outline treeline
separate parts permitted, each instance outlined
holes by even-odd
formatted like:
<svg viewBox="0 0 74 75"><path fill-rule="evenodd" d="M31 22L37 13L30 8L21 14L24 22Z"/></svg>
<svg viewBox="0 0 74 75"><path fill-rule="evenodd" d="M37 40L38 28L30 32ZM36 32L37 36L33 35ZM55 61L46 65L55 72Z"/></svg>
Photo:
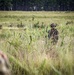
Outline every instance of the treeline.
<svg viewBox="0 0 74 75"><path fill-rule="evenodd" d="M74 1L72 0L0 0L0 10L17 10L30 11L43 11L41 10L50 11L74 11Z"/></svg>

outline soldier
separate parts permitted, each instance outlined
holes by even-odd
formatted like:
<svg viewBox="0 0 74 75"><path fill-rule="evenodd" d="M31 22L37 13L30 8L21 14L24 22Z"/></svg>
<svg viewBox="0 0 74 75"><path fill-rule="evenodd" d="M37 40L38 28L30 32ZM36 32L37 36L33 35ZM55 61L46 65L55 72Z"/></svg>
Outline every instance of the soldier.
<svg viewBox="0 0 74 75"><path fill-rule="evenodd" d="M58 30L55 28L57 25L53 23L50 25L51 29L51 30L48 31L48 37L50 40L50 37L52 42L50 43L56 44L58 41Z"/></svg>

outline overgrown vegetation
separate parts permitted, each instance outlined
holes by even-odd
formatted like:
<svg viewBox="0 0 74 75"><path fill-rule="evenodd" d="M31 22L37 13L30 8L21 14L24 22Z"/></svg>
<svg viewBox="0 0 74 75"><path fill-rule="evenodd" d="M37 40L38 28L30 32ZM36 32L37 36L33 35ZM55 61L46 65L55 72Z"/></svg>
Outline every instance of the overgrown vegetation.
<svg viewBox="0 0 74 75"><path fill-rule="evenodd" d="M0 12L0 26L1 24L0 33L0 49L8 55L11 64L12 70L12 75L74 75L74 50L74 30L74 13L70 12L71 13L59 12L25 12ZM51 40L48 39L48 33L47 33L50 28L49 24L54 23L52 22L57 23L57 28L59 32L59 40L57 44L56 45L52 45L51 43ZM71 23L70 23L66 25L67 22L73 22ZM11 17L4 17L6 16L13 16ZM26 15L27 17L22 17ZM19 27L16 26L20 25L19 26ZM33 18L34 16L34 20ZM14 17L15 16L17 17ZM61 18L62 17L64 18ZM11 25L13 26L10 26Z"/></svg>

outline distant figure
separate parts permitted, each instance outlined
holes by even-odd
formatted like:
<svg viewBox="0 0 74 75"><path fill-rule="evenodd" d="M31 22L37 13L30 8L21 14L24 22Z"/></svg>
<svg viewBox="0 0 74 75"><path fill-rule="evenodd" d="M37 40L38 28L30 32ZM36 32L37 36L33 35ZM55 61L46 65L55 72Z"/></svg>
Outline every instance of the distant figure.
<svg viewBox="0 0 74 75"><path fill-rule="evenodd" d="M0 52L0 75L10 75L10 67L7 56L1 51Z"/></svg>
<svg viewBox="0 0 74 75"><path fill-rule="evenodd" d="M48 38L51 39L51 43L56 44L58 41L58 30L55 28L57 25L53 23L50 25L51 29L51 30L48 31Z"/></svg>

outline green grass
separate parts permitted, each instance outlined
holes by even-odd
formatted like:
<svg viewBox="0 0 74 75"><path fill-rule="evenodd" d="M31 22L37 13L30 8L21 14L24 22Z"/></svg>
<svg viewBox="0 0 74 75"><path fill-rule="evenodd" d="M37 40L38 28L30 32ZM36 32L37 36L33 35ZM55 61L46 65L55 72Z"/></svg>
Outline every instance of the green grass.
<svg viewBox="0 0 74 75"><path fill-rule="evenodd" d="M74 12L40 12L34 12L10 11L0 11L0 25L2 25L2 29L0 29L0 49L8 55L11 64L12 70L12 75L74 75L74 50L73 52L74 48ZM57 28L59 32L59 40L57 44L55 45L53 45L49 42L52 40L49 40L47 36L48 34L47 32L50 28L49 24L50 25L52 23L56 23L58 24ZM67 22L71 22L67 25L66 24ZM11 26L13 27L10 27ZM20 27L17 27L18 26ZM13 29L14 28L16 29Z"/></svg>

